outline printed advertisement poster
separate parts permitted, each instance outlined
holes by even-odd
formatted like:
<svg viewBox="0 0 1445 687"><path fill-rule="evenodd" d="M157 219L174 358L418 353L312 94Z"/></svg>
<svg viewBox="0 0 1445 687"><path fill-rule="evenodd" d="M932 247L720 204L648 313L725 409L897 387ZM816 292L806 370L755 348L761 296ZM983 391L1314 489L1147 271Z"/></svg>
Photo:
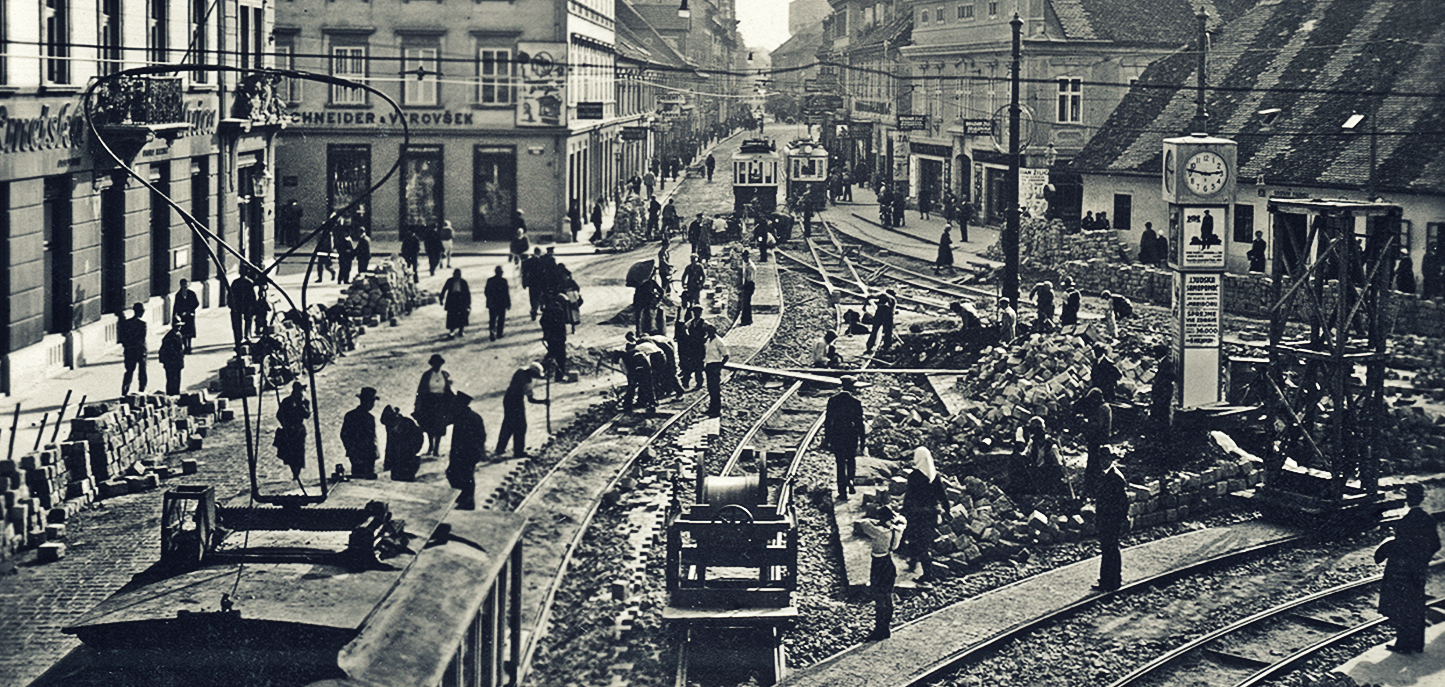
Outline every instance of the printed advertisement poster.
<svg viewBox="0 0 1445 687"><path fill-rule="evenodd" d="M518 42L518 52L527 54L528 60L518 65L519 85L516 114L516 125L520 127L551 127L566 125L566 77L567 45L563 43L544 43Z"/></svg>
<svg viewBox="0 0 1445 687"><path fill-rule="evenodd" d="M1184 274L1183 279L1181 318L1183 344L1185 348L1208 348L1220 346L1221 300L1222 274Z"/></svg>
<svg viewBox="0 0 1445 687"><path fill-rule="evenodd" d="M1223 270L1225 265L1225 240L1222 232L1225 231L1226 207L1186 207L1180 208L1180 230L1183 236L1180 243L1181 257L1181 268L1185 270L1208 269Z"/></svg>
<svg viewBox="0 0 1445 687"><path fill-rule="evenodd" d="M1027 210L1030 217L1043 218L1048 208L1048 202L1045 197L1045 191L1049 181L1049 170L1045 168L1019 168L1019 193L1020 205Z"/></svg>

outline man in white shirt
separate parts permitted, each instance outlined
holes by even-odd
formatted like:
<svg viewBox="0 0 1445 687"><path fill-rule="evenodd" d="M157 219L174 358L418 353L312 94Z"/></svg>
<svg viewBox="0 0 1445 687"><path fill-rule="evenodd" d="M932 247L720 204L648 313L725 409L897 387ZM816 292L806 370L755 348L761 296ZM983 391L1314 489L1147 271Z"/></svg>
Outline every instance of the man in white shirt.
<svg viewBox="0 0 1445 687"><path fill-rule="evenodd" d="M840 366L841 360L834 343L838 334L832 330L828 330L819 339L814 342L812 353L812 368L836 368Z"/></svg>
<svg viewBox="0 0 1445 687"><path fill-rule="evenodd" d="M743 250L742 255L739 294L740 316L739 322L740 326L748 326L753 323L751 302L755 289L755 267L748 250Z"/></svg>
<svg viewBox="0 0 1445 687"><path fill-rule="evenodd" d="M707 382L710 400L707 414L711 417L720 417L721 404L720 393L721 376L722 368L730 358L725 343L713 325L707 323L704 327L704 370Z"/></svg>

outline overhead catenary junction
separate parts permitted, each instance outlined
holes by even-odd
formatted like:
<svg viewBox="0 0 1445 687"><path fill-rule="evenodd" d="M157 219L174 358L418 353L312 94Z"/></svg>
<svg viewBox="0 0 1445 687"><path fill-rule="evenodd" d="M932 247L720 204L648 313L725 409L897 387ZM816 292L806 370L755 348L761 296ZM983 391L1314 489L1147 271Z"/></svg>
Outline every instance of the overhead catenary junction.
<svg viewBox="0 0 1445 687"><path fill-rule="evenodd" d="M1359 686L1445 683L1438 515L1445 510L1445 125L1445 38L1438 0L958 3L838 2L792 9L791 38L773 51L746 45L733 2L319 3L53 1L34 13L6 4L0 151L7 345L0 382L0 684L31 685L1242 685Z"/></svg>

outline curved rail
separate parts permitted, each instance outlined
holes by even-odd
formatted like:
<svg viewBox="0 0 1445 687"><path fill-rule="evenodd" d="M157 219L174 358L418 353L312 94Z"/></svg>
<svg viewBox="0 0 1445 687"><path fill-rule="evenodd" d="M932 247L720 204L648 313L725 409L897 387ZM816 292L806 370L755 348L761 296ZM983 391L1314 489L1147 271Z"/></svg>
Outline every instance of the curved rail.
<svg viewBox="0 0 1445 687"><path fill-rule="evenodd" d="M1358 602L1364 589L1376 585L1383 579L1383 575L1375 575L1317 592L1262 611L1206 634L1176 648L1111 683L1110 687L1128 687L1141 684L1168 684L1169 670L1191 655L1202 653L1206 659L1211 652L1209 647L1231 639L1230 654L1238 654L1241 646L1265 644L1275 636L1263 632L1267 625L1280 622L1299 609L1314 604L1348 597ZM1234 684L1239 687L1256 685L1278 676L1308 657L1382 623L1385 619L1377 617L1351 626L1335 625L1338 631L1326 634L1316 641L1294 647L1289 654L1256 670ZM1433 562L1431 568L1434 575L1445 574L1445 560ZM1271 646L1259 654L1278 655L1278 647ZM1183 679L1191 683L1197 681L1197 673Z"/></svg>

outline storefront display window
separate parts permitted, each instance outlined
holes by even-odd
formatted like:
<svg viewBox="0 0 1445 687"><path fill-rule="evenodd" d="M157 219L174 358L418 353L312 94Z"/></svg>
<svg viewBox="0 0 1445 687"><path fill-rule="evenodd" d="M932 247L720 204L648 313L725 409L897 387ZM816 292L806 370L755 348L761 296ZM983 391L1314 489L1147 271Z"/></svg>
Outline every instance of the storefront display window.
<svg viewBox="0 0 1445 687"><path fill-rule="evenodd" d="M511 236L512 221L516 207L516 149L512 147L478 146L474 150L474 184L475 212L473 233L476 240L508 240Z"/></svg>
<svg viewBox="0 0 1445 687"><path fill-rule="evenodd" d="M442 148L438 146L409 146L404 149L402 155L400 213L400 225L403 230L416 232L426 228L439 227L443 218L443 193Z"/></svg>
<svg viewBox="0 0 1445 687"><path fill-rule="evenodd" d="M367 193L371 184L371 148L367 145L336 144L328 146L328 193L330 214L336 213ZM338 223L344 226L360 226L370 231L369 201L363 201Z"/></svg>

